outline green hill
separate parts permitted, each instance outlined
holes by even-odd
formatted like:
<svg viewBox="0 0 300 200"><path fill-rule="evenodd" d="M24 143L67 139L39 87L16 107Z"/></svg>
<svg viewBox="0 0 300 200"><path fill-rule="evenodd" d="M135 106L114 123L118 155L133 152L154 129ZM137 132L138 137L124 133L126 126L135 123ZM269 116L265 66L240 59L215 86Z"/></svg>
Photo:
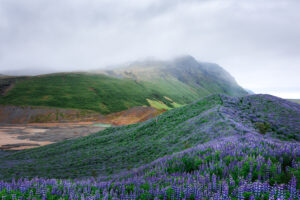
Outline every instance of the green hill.
<svg viewBox="0 0 300 200"><path fill-rule="evenodd" d="M234 96L240 96L248 93L241 88L227 72L217 65L206 63L200 63L191 57L183 57L170 62L157 61L133 63L129 66L107 71L83 73L62 73L43 75L39 76L25 77L16 81L9 81L14 78L2 78L0 82L0 88L4 88L0 100L0 104L9 105L24 105L82 109L93 110L105 114L117 112L128 109L135 106L150 106L166 110L186 104L205 96L216 93L222 93ZM10 83L5 85L1 83Z"/></svg>
<svg viewBox="0 0 300 200"><path fill-rule="evenodd" d="M128 79L120 79L102 75L96 75L80 73L62 73L58 74L54 74L30 77L26 80L17 82L11 90L4 96L0 98L0 104L17 105L22 105L45 106L67 108L75 108L93 110L105 114L116 112L127 109L134 106L148 105L147 99L155 99L166 102L161 93L153 88L147 87L132 80Z"/></svg>
<svg viewBox="0 0 300 200"><path fill-rule="evenodd" d="M33 149L10 153L10 155L4 155L0 160L0 179L8 179L14 177L32 177L36 176L54 178L74 178L92 176L93 174L102 175L115 174L133 168L139 167L161 157L198 145L217 138L250 134L267 138L272 137L295 141L300 141L300 105L275 97L267 95L255 95L237 98L223 95L211 95L188 105L168 111L157 117L142 123L125 126L110 128L96 134L78 139L70 140Z"/></svg>
<svg viewBox="0 0 300 200"><path fill-rule="evenodd" d="M300 104L300 99L288 99L293 102L298 103Z"/></svg>
<svg viewBox="0 0 300 200"><path fill-rule="evenodd" d="M98 72L112 76L124 78L129 78L138 81L149 81L156 87L160 88L164 87L167 91L171 89L176 91L181 89L181 87L178 88L178 82L187 86L191 93L202 94L202 96L215 93L222 93L233 96L239 96L247 94L247 92L239 86L233 77L221 67L218 64L199 62L190 56L184 56L171 61L146 61L133 63L128 66L118 67L114 70L102 71Z"/></svg>

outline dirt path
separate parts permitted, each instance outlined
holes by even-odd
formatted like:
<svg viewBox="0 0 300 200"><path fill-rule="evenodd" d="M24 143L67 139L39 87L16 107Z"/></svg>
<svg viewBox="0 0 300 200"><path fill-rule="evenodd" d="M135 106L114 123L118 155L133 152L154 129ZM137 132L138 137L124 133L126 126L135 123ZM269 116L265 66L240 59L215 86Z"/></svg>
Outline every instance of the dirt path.
<svg viewBox="0 0 300 200"><path fill-rule="evenodd" d="M39 124L37 123L33 124L21 125L0 125L0 150L16 150L32 148L49 144L69 139L71 139L89 135L100 131L106 128L102 125L96 124L93 122L81 122L79 123L43 123Z"/></svg>

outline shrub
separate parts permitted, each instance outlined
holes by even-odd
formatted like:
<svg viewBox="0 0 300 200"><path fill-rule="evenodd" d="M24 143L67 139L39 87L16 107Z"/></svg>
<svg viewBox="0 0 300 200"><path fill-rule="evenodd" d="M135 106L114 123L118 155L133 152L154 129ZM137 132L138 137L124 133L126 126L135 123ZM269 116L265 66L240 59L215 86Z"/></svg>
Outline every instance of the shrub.
<svg viewBox="0 0 300 200"><path fill-rule="evenodd" d="M256 122L255 124L255 128L259 130L259 133L264 134L265 134L269 131L271 130L271 125L269 123L265 122L261 123L263 122Z"/></svg>

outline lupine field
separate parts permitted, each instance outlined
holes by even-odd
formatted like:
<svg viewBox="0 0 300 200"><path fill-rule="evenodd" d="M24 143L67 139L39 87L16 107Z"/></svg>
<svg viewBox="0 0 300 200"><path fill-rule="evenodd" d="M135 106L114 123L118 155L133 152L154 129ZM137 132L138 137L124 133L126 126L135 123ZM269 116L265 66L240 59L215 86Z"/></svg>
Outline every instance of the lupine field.
<svg viewBox="0 0 300 200"><path fill-rule="evenodd" d="M26 179L14 180L10 182L0 182L0 187L2 199L115 199L299 199L300 192L299 188L300 168L300 148L299 143L274 141L265 139L261 140L257 136L248 135L241 137L230 137L210 142L173 155L164 157L142 167L115 177L109 178L91 178L82 180L50 179L35 178L30 180Z"/></svg>
<svg viewBox="0 0 300 200"><path fill-rule="evenodd" d="M209 97L193 104L164 113L158 119L150 120L141 124L108 129L95 135L30 150L18 152L1 152L0 157L0 198L5 199L169 199L224 199L243 199L247 200L276 199L300 199L300 145L299 141L300 119L300 106L296 104L270 96L261 96L257 95L240 98L232 98L217 95ZM114 137L119 137L112 140L115 146L111 145L111 139L108 143L102 142ZM131 143L123 138L128 137L135 142ZM105 160L104 154L112 156ZM166 144L166 138L173 141ZM54 158L62 157L54 163ZM133 152L125 151L122 147L126 148ZM140 151L143 145L147 147ZM96 160L97 156L102 159ZM81 166L76 165L77 161ZM75 172L69 175L70 171Z"/></svg>

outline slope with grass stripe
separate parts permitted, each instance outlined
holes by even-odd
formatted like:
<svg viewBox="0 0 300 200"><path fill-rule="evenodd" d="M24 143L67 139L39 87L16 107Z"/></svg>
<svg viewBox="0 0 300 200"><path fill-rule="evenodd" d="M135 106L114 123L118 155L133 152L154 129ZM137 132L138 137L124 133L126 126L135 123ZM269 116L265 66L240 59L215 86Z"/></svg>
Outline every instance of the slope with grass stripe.
<svg viewBox="0 0 300 200"><path fill-rule="evenodd" d="M255 95L237 98L223 95L212 95L185 106L171 110L164 113L156 118L137 124L106 129L106 130L90 136L78 139L66 141L34 149L17 152L9 155L0 160L1 179L24 176L32 177L37 176L41 177L74 178L91 176L92 174L103 175L116 174L123 171L141 166L166 155L181 151L190 147L210 141L217 138L221 138L230 136L243 135L250 133L259 137L271 137L294 141L300 141L300 105L275 97L267 95Z"/></svg>
<svg viewBox="0 0 300 200"><path fill-rule="evenodd" d="M216 93L222 93L234 96L241 96L247 94L226 71L217 65L208 63L201 63L190 57L185 57L171 61L147 62L134 63L129 66L108 71L97 71L86 73L61 73L27 77L14 81L12 85L6 83L11 83L12 77L0 79L4 84L5 93L0 98L0 104L5 105L12 105L19 106L23 105L34 106L45 106L58 108L92 110L104 114L108 114L123 111L138 106L151 106L160 109L167 110L190 103L195 100L208 95ZM2 87L0 81L0 89Z"/></svg>
<svg viewBox="0 0 300 200"><path fill-rule="evenodd" d="M119 79L102 75L95 75L80 73L63 73L59 74L55 74L32 77L20 82L16 83L14 87L4 96L0 98L0 104L9 105L22 105L45 106L63 108L74 108L92 110L105 114L117 112L137 106L149 105L146 99L159 100L159 101L168 102L164 97L167 93L162 93L156 88L137 83L133 80L127 79Z"/></svg>

